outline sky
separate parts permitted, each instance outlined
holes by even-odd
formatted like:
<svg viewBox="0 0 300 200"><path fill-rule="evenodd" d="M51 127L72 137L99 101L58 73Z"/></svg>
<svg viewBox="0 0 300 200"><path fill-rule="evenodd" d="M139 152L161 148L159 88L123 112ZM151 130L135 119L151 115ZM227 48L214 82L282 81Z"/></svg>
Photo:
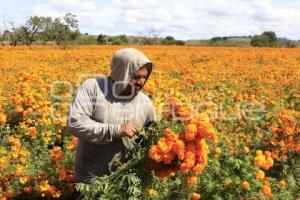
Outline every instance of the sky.
<svg viewBox="0 0 300 200"><path fill-rule="evenodd" d="M70 12L76 15L79 22L79 28L82 33L116 35L122 34L131 35L146 35L152 30L162 37L170 35L178 39L186 40L189 39L208 39L217 36L236 36L260 34L264 31L274 31L278 37L286 37L290 39L300 39L300 0L21 0L0 0L0 30L8 26L5 22L12 21L17 25L24 24L27 18L34 15L43 16L62 17L65 13Z"/></svg>

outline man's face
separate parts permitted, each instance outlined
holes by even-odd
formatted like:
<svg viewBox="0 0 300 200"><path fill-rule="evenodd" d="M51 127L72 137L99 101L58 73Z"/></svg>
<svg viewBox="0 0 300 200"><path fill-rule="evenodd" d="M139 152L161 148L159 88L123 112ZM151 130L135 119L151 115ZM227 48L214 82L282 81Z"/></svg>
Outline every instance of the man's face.
<svg viewBox="0 0 300 200"><path fill-rule="evenodd" d="M132 76L132 77L130 81L131 85L130 83L125 89L123 93L123 95L132 95L132 92L134 93L133 95L136 95L144 85L147 79L148 75L148 71L146 66L142 67ZM133 85L133 89L132 87Z"/></svg>
<svg viewBox="0 0 300 200"><path fill-rule="evenodd" d="M134 87L136 93L143 87L147 79L148 75L148 71L146 67L143 67L139 69L133 76L130 82L134 85L135 89Z"/></svg>

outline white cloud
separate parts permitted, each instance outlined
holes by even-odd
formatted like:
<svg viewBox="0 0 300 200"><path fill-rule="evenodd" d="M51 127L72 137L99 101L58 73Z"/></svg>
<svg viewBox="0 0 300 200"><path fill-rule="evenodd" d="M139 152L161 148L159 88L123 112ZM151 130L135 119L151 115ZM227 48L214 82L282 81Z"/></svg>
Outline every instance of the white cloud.
<svg viewBox="0 0 300 200"><path fill-rule="evenodd" d="M285 36L294 39L300 39L300 1L296 0L282 1L284 0L182 0L167 0L163 1L155 0L104 0L100 1L96 0L52 0L28 7L26 13L30 12L40 15L48 15L56 17L64 15L68 11L78 16L81 31L97 34L101 33L110 34L126 34L135 35L140 32L154 28L159 31L162 36L172 35L179 39L200 38L209 38L215 36L238 35L246 35L259 34L266 30L274 30L278 36Z"/></svg>

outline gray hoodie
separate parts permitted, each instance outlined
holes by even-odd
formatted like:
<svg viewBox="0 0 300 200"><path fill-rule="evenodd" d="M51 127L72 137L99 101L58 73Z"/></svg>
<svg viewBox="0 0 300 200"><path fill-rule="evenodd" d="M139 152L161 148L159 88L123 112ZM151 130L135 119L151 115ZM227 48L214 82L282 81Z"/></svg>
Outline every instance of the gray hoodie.
<svg viewBox="0 0 300 200"><path fill-rule="evenodd" d="M134 124L139 128L145 127L148 123L156 121L156 117L154 108L148 96L141 92L134 96L127 99L117 95L124 89L134 73L142 66L147 65L150 73L152 69L152 63L143 53L136 49L130 48L126 48L117 51L113 56L111 64L111 76L107 77L99 77L86 80L78 89L77 94L72 103L69 110L67 124L67 132L79 138L79 141L76 148L75 171L74 182L88 182L92 174L99 176L107 174L114 170L122 163L126 161L129 151L135 144L136 135L132 138L126 137L121 137L120 131L121 125L129 122Z"/></svg>

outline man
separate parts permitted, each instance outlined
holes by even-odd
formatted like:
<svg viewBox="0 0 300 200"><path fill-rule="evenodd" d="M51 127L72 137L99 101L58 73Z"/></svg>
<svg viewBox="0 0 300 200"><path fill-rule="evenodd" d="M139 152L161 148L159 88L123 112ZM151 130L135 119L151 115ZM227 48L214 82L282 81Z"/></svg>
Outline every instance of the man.
<svg viewBox="0 0 300 200"><path fill-rule="evenodd" d="M130 48L126 48L117 51L113 56L111 64L111 75L107 77L89 79L84 82L79 88L76 96L71 104L68 116L67 129L69 133L79 138L79 141L76 148L74 183L84 182L88 183L92 175L100 176L108 174L117 168L121 163L126 161L130 149L134 146L138 131L143 127L152 122L156 121L155 111L150 99L140 91L146 82L152 70L152 63L143 53L136 49Z"/></svg>

